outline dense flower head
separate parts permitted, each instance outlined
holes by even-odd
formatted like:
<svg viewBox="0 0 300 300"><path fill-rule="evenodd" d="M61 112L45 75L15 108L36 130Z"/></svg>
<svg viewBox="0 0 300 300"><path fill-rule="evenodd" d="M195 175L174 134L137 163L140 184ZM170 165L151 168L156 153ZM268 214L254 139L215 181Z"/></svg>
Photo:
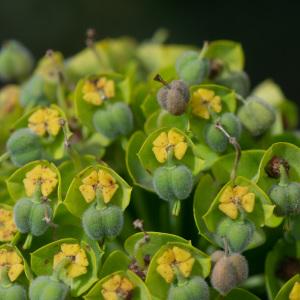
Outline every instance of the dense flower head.
<svg viewBox="0 0 300 300"><path fill-rule="evenodd" d="M190 252L181 248L174 246L174 247L166 250L157 260L157 272L164 278L167 283L173 282L175 275L175 269L176 267L181 274L186 278L190 276L195 260L192 256Z"/></svg>
<svg viewBox="0 0 300 300"><path fill-rule="evenodd" d="M61 117L59 113L56 109L48 108L42 108L32 113L28 120L28 127L38 135L40 136L44 136L47 134L51 136L56 136L59 132L61 128L60 119Z"/></svg>
<svg viewBox="0 0 300 300"><path fill-rule="evenodd" d="M85 201L89 203L93 201L96 197L97 190L100 191L103 197L103 201L107 204L111 200L117 190L119 186L116 182L115 178L109 173L101 169L99 171L93 170L87 177L83 178L82 183L79 188L80 191L85 200Z"/></svg>
<svg viewBox="0 0 300 300"><path fill-rule="evenodd" d="M209 119L210 117L211 111L216 112L214 113L219 113L222 111L222 107L221 100L220 96L216 95L214 91L209 89L199 88L192 95L191 99L191 103L192 113L197 116L205 119Z"/></svg>
<svg viewBox="0 0 300 300"><path fill-rule="evenodd" d="M83 99L87 102L94 105L98 106L102 104L105 99L113 98L115 95L115 84L113 80L107 79L106 77L102 77L96 80L87 80L85 81L82 89L83 95Z"/></svg>
<svg viewBox="0 0 300 300"><path fill-rule="evenodd" d="M87 273L87 268L89 264L86 254L85 249L81 248L79 244L71 244L63 243L61 246L61 251L54 256L53 261L53 268L55 268L62 260L66 258L70 258L71 260L69 264L67 265L66 269L66 273L69 278L75 278Z"/></svg>
<svg viewBox="0 0 300 300"><path fill-rule="evenodd" d="M41 165L36 165L33 169L26 173L25 179L23 181L26 193L29 197L33 195L39 186L40 186L42 196L47 196L51 194L51 193L55 188L58 182L57 178L57 174L52 170L49 167Z"/></svg>
<svg viewBox="0 0 300 300"><path fill-rule="evenodd" d="M20 276L24 269L23 260L18 254L15 250L1 249L0 250L0 268L6 267L8 270L8 277L12 282L14 281Z"/></svg>
<svg viewBox="0 0 300 300"><path fill-rule="evenodd" d="M128 296L134 288L134 284L127 278L123 276L116 274L102 284L102 289L101 291L102 295L105 300L112 300L127 299Z"/></svg>
<svg viewBox="0 0 300 300"><path fill-rule="evenodd" d="M249 192L249 188L246 186L240 186L238 185L234 187L230 186L226 187L221 196L220 199L219 209L225 214L232 219L236 219L238 217L239 209L242 209L249 213L253 211L255 203L255 194L251 192Z"/></svg>
<svg viewBox="0 0 300 300"><path fill-rule="evenodd" d="M289 295L289 300L300 300L300 282L295 282L295 283Z"/></svg>
<svg viewBox="0 0 300 300"><path fill-rule="evenodd" d="M163 163L167 161L168 156L168 152L169 150L173 150L174 151L174 155L176 159L181 160L184 156L187 150L188 146L184 136L172 129L167 132L165 131L161 132L157 138L153 141L153 146L152 150L158 162Z"/></svg>
<svg viewBox="0 0 300 300"><path fill-rule="evenodd" d="M0 241L5 241L3 242L11 241L17 231L16 225L15 225L13 217L13 212L10 210L0 208Z"/></svg>

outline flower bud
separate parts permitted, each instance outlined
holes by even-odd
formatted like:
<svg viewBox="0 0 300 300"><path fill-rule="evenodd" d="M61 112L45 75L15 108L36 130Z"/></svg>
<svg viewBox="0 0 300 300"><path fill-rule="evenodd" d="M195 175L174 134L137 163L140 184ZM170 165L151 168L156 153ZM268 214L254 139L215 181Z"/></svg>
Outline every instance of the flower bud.
<svg viewBox="0 0 300 300"><path fill-rule="evenodd" d="M209 300L209 289L207 284L204 279L198 276L196 276L189 279L188 278L185 282L176 284L172 284L169 290L167 300Z"/></svg>
<svg viewBox="0 0 300 300"><path fill-rule="evenodd" d="M30 300L62 300L66 299L69 292L69 288L67 285L60 281L54 280L50 277L48 276L39 276L33 280L29 288L29 294Z"/></svg>
<svg viewBox="0 0 300 300"><path fill-rule="evenodd" d="M181 166L161 167L155 170L153 177L153 181L154 189L160 198L169 202L186 199L190 194L192 190L193 186L193 176L190 170L184 165L179 165Z"/></svg>
<svg viewBox="0 0 300 300"><path fill-rule="evenodd" d="M235 72L231 72L225 76L219 77L216 81L218 84L223 85L233 90L240 95L244 97L248 97L250 90L250 81L248 75L243 71L237 71Z"/></svg>
<svg viewBox="0 0 300 300"><path fill-rule="evenodd" d="M160 89L157 94L157 98L158 102L162 108L166 110L170 113L174 115L180 115L184 113L185 113L186 109L190 96L188 86L181 80L173 80L170 84L165 83L165 86Z"/></svg>
<svg viewBox="0 0 300 300"><path fill-rule="evenodd" d="M300 213L300 183L296 182L290 182L285 185L277 184L279 185L274 185L271 189L269 193L269 195L271 199L276 205L277 206L275 210L276 214L281 215L299 215Z"/></svg>
<svg viewBox="0 0 300 300"><path fill-rule="evenodd" d="M268 129L272 126L275 121L275 112L272 106L271 106L260 98L251 96L247 98L246 103L238 110L238 115L243 126L254 136L258 136L264 133Z"/></svg>
<svg viewBox="0 0 300 300"><path fill-rule="evenodd" d="M123 227L124 219L122 210L117 206L110 206L98 209L95 203L85 211L82 218L82 224L85 232L91 239L96 240L100 240L104 238L114 238L119 235Z"/></svg>
<svg viewBox="0 0 300 300"><path fill-rule="evenodd" d="M218 291L223 295L225 295L231 290L248 278L248 264L246 260L242 255L238 254L234 254L230 256L224 256L220 259L217 262L214 266L211 275L211 283L214 289Z"/></svg>
<svg viewBox="0 0 300 300"><path fill-rule="evenodd" d="M229 247L232 252L241 252L246 249L250 242L254 234L255 228L254 224L248 220L233 220L229 218L224 218L218 225L216 232L217 236L218 243L223 246L227 241Z"/></svg>
<svg viewBox="0 0 300 300"><path fill-rule="evenodd" d="M26 300L27 298L27 294L25 288L18 284L13 284L12 286L5 288L1 288L1 290L0 299L7 300Z"/></svg>
<svg viewBox="0 0 300 300"><path fill-rule="evenodd" d="M26 233L30 232L30 217L31 209L33 205L33 202L28 198L23 198L19 200L18 200L14 207L14 221L18 230L22 233Z"/></svg>
<svg viewBox="0 0 300 300"><path fill-rule="evenodd" d="M196 85L202 83L208 75L209 71L209 62L206 58L201 58L198 52L194 51L186 51L180 56L178 58L176 62L176 70L179 77L182 80L187 84L190 85Z"/></svg>
<svg viewBox="0 0 300 300"><path fill-rule="evenodd" d="M21 166L31 161L38 160L42 158L42 147L40 142L40 138L28 128L19 129L12 134L8 140L6 146L7 146L7 150L13 163L17 166Z"/></svg>
<svg viewBox="0 0 300 300"><path fill-rule="evenodd" d="M210 148L216 152L221 153L225 151L226 151L229 141L228 143L228 138L213 124L208 124L205 128L205 139ZM238 118L232 113L227 112L222 115L219 122L226 131L233 137L239 138L241 133L241 125Z"/></svg>
<svg viewBox="0 0 300 300"><path fill-rule="evenodd" d="M0 77L6 81L13 80L21 80L28 76L33 66L33 58L30 52L20 43L14 40L11 40L6 42L3 46L0 51Z"/></svg>

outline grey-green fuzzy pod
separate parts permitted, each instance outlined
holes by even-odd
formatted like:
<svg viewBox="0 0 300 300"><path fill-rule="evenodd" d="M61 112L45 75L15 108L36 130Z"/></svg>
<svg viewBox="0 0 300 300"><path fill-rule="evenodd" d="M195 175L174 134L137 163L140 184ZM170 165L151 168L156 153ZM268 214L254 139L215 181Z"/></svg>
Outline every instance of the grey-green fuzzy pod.
<svg viewBox="0 0 300 300"><path fill-rule="evenodd" d="M28 128L23 128L17 130L11 135L6 144L7 150L10 156L11 161L17 166L21 166L32 161L42 159L42 147L39 136L34 133L33 131Z"/></svg>
<svg viewBox="0 0 300 300"><path fill-rule="evenodd" d="M189 85L196 85L202 83L208 75L209 71L209 61L205 58L201 58L198 52L194 51L186 51L180 56L178 58L176 62L176 70L179 78Z"/></svg>
<svg viewBox="0 0 300 300"><path fill-rule="evenodd" d="M232 252L241 252L245 250L251 241L253 237L255 230L255 226L251 221L247 220L233 220L226 217L219 223L216 232L218 243L222 246L224 246L224 238L227 242L229 247Z"/></svg>
<svg viewBox="0 0 300 300"><path fill-rule="evenodd" d="M177 115L181 115L186 112L187 105L189 101L190 95L188 86L181 80L173 80L172 82L160 88L157 94L157 98L158 102L163 109L167 110L170 114Z"/></svg>
<svg viewBox="0 0 300 300"><path fill-rule="evenodd" d="M154 189L160 198L169 202L172 202L176 200L183 200L187 198L190 194L192 190L193 186L193 176L190 170L184 165L178 165L180 166L162 167L155 170L153 177L153 183Z"/></svg>
<svg viewBox="0 0 300 300"><path fill-rule="evenodd" d="M184 283L180 284L172 284L169 290L167 300L209 300L209 289L207 284L204 279L198 276L196 276L189 279L187 279Z"/></svg>
<svg viewBox="0 0 300 300"><path fill-rule="evenodd" d="M110 206L98 209L96 204L91 205L84 213L82 219L82 223L85 233L93 240L100 240L104 238L114 238L119 235L123 227L124 221L123 213L121 209L117 206Z"/></svg>
<svg viewBox="0 0 300 300"><path fill-rule="evenodd" d="M18 200L14 207L13 214L14 212L14 221L18 230L22 233L26 233L30 232L30 217L31 209L33 205L33 202L28 198L23 198Z"/></svg>
<svg viewBox="0 0 300 300"><path fill-rule="evenodd" d="M121 102L117 102L111 106L111 113L113 121L115 125L118 129L119 134L125 136L129 134L133 129L133 117L132 112L130 108L127 104Z"/></svg>
<svg viewBox="0 0 300 300"><path fill-rule="evenodd" d="M6 288L2 287L0 289L0 300L27 300L27 293L24 287L18 284L14 284L9 287Z"/></svg>
<svg viewBox="0 0 300 300"><path fill-rule="evenodd" d="M257 97L252 96L247 98L246 103L240 108L238 112L238 116L243 126L254 136L258 136L262 134L272 126L275 121L275 113L274 108L267 103L261 99Z"/></svg>
<svg viewBox="0 0 300 300"><path fill-rule="evenodd" d="M35 279L34 279L30 285L29 290L29 294L30 300L63 300L67 298L69 292L69 288L67 285L60 281L55 280L48 276L40 276Z"/></svg>

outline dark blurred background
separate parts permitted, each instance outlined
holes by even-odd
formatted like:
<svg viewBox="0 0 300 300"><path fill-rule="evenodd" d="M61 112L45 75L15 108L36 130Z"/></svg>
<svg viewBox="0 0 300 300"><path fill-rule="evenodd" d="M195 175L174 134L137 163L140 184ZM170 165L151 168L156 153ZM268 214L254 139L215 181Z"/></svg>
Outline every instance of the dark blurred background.
<svg viewBox="0 0 300 300"><path fill-rule="evenodd" d="M300 103L300 82L299 78L300 58L300 1L229 1L210 0L206 1L148 0L111 0L107 1L97 0L0 0L0 41L11 38L15 38L21 41L32 50L36 57L43 55L48 48L62 51L67 56L74 54L84 46L85 33L87 28L92 27L96 28L99 38L130 35L141 41L151 36L155 30L161 27L169 29L170 33L169 42L202 45L203 41L224 38L240 41L244 48L246 55L246 70L250 75L253 85L268 77L272 78L281 85L287 97Z"/></svg>

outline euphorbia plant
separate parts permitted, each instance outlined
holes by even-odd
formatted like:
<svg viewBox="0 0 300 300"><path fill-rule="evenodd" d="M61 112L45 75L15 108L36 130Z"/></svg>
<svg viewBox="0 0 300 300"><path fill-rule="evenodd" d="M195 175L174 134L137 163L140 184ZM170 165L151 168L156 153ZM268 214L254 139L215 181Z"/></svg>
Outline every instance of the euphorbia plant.
<svg viewBox="0 0 300 300"><path fill-rule="evenodd" d="M0 299L62 300L66 299L141 300L175 300L244 299L300 300L300 256L299 251L300 229L300 141L296 129L298 117L295 106L274 82L267 80L253 89L244 68L244 53L240 44L226 40L205 42L202 48L163 44L160 38L139 44L130 38L111 39L95 42L95 31L89 29L86 49L67 59L60 53L49 50L32 71L33 61L30 51L16 41L5 43L0 51L0 79L6 83L0 91L0 122L3 133L0 140L1 157L0 162Z"/></svg>

